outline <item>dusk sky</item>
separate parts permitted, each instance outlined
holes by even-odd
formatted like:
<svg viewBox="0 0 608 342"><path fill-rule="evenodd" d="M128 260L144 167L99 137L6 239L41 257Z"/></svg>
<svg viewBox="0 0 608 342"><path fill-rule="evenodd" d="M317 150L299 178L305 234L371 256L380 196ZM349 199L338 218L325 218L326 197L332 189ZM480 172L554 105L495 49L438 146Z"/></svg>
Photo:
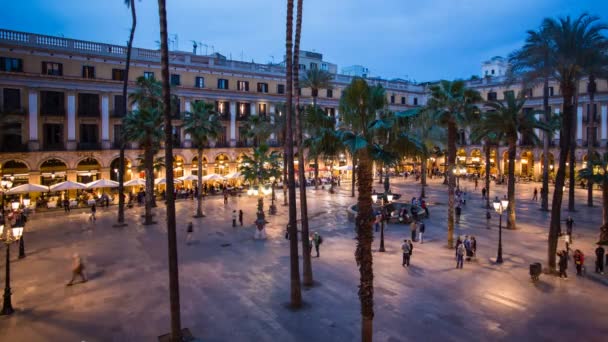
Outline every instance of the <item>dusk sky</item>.
<svg viewBox="0 0 608 342"><path fill-rule="evenodd" d="M420 82L440 79L467 78L480 72L480 63L496 55L504 56L521 46L527 29L536 29L544 17L551 16L577 15L585 11L600 16L603 21L608 21L608 1L528 0L435 0L417 1L395 0L305 0L301 49L323 53L325 60L338 64L339 69L345 66L359 64L368 67L373 75L388 78L405 78ZM179 50L192 51L192 39L207 44L208 53L215 51L237 60L254 61L259 63L280 62L285 52L285 20L286 0L232 0L212 1L190 0L167 0L169 34L178 36ZM81 0L27 0L5 2L0 13L0 28L116 44L125 44L131 23L130 13L122 0L85 1ZM138 23L134 43L136 47L157 48L156 42L159 38L157 2L150 0L136 1Z"/></svg>

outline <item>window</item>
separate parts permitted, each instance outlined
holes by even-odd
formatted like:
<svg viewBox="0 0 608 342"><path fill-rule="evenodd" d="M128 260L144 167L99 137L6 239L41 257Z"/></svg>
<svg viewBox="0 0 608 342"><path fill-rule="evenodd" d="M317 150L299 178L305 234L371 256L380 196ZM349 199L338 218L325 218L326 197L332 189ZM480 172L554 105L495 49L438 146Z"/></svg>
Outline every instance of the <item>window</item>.
<svg viewBox="0 0 608 342"><path fill-rule="evenodd" d="M394 94L390 96L390 103L393 104L395 103L395 96Z"/></svg>
<svg viewBox="0 0 608 342"><path fill-rule="evenodd" d="M227 145L226 132L226 126L224 126L222 125L217 135L216 142L216 147L222 147Z"/></svg>
<svg viewBox="0 0 608 342"><path fill-rule="evenodd" d="M529 89L525 89L524 93L525 97L533 97L533 89L531 88L527 88Z"/></svg>
<svg viewBox="0 0 608 342"><path fill-rule="evenodd" d="M325 111L327 115L328 116L334 118L335 118L335 108L332 108L328 107L324 109L326 110Z"/></svg>
<svg viewBox="0 0 608 342"><path fill-rule="evenodd" d="M230 113L229 102L223 101L216 101L216 111L223 117L227 117L229 120Z"/></svg>
<svg viewBox="0 0 608 342"><path fill-rule="evenodd" d="M492 76L493 75L495 74L495 70L493 68L491 71Z"/></svg>
<svg viewBox="0 0 608 342"><path fill-rule="evenodd" d="M177 97L173 97L172 100L171 112L174 119L175 118L180 118L181 110L181 100Z"/></svg>
<svg viewBox="0 0 608 342"><path fill-rule="evenodd" d="M550 86L552 87L549 87L549 96L554 96L554 87Z"/></svg>
<svg viewBox="0 0 608 342"><path fill-rule="evenodd" d="M45 149L52 149L63 148L63 124L43 124L43 141Z"/></svg>
<svg viewBox="0 0 608 342"><path fill-rule="evenodd" d="M173 126L172 125L172 130L173 142L175 146L181 146L181 127Z"/></svg>
<svg viewBox="0 0 608 342"><path fill-rule="evenodd" d="M321 68L321 70L327 71L328 69L328 67L326 63L322 63Z"/></svg>
<svg viewBox="0 0 608 342"><path fill-rule="evenodd" d="M326 97L331 98L333 97L333 90L331 89L327 89L326 92Z"/></svg>
<svg viewBox="0 0 608 342"><path fill-rule="evenodd" d="M249 82L247 81L237 81L237 90L242 91L249 91Z"/></svg>
<svg viewBox="0 0 608 342"><path fill-rule="evenodd" d="M40 91L40 115L54 116L58 115L61 116L65 115L65 97L63 92L47 91Z"/></svg>
<svg viewBox="0 0 608 342"><path fill-rule="evenodd" d="M49 62L42 62L42 74L60 76L62 76L62 65L61 63Z"/></svg>
<svg viewBox="0 0 608 342"><path fill-rule="evenodd" d="M13 72L23 72L23 60L18 58L0 57L0 71Z"/></svg>
<svg viewBox="0 0 608 342"><path fill-rule="evenodd" d="M95 67L93 66L86 66L86 65L82 67L82 77L88 79L94 79L95 77Z"/></svg>
<svg viewBox="0 0 608 342"><path fill-rule="evenodd" d="M86 117L100 117L99 95L95 94L79 93L78 96L78 115Z"/></svg>
<svg viewBox="0 0 608 342"><path fill-rule="evenodd" d="M267 114L267 105L264 103L260 103L258 106L258 115L261 116L266 116Z"/></svg>
<svg viewBox="0 0 608 342"><path fill-rule="evenodd" d="M487 97L488 101L496 101L497 99L497 93L495 92L488 92Z"/></svg>
<svg viewBox="0 0 608 342"><path fill-rule="evenodd" d="M229 81L226 79L218 79L218 89L229 89Z"/></svg>
<svg viewBox="0 0 608 342"><path fill-rule="evenodd" d="M401 104L404 105L406 104L406 97L403 97L402 95L401 100Z"/></svg>
<svg viewBox="0 0 608 342"><path fill-rule="evenodd" d="M92 145L96 144L98 141L98 126L95 124L81 124L80 127L80 143ZM87 146L90 147L92 146Z"/></svg>
<svg viewBox="0 0 608 342"><path fill-rule="evenodd" d="M4 88L3 91L3 110L9 113L13 113L17 112L21 110L21 105L20 90L16 89Z"/></svg>
<svg viewBox="0 0 608 342"><path fill-rule="evenodd" d="M513 90L509 90L504 92L504 97L505 99L509 97L510 96L514 96L514 92Z"/></svg>
<svg viewBox="0 0 608 342"><path fill-rule="evenodd" d="M154 79L154 77L155 79L154 72L145 71L143 75L144 78L148 80Z"/></svg>
<svg viewBox="0 0 608 342"><path fill-rule="evenodd" d="M121 95L115 95L114 97L114 101L113 116L116 117L122 117L126 114L125 109L125 104L124 97Z"/></svg>
<svg viewBox="0 0 608 342"><path fill-rule="evenodd" d="M178 74L171 74L170 77L170 84L174 86L178 86L181 85L180 75Z"/></svg>
<svg viewBox="0 0 608 342"><path fill-rule="evenodd" d="M414 97L413 103L414 105L418 105L418 98L416 97Z"/></svg>
<svg viewBox="0 0 608 342"><path fill-rule="evenodd" d="M277 87L277 93L280 94L284 94L285 92L285 85L283 84L278 84Z"/></svg>
<svg viewBox="0 0 608 342"><path fill-rule="evenodd" d="M318 64L316 63L312 63L311 61L310 66L310 68L313 69L318 69Z"/></svg>
<svg viewBox="0 0 608 342"><path fill-rule="evenodd" d="M122 125L114 125L113 130L113 140L115 147L120 147L123 129Z"/></svg>
<svg viewBox="0 0 608 342"><path fill-rule="evenodd" d="M257 91L263 93L268 93L268 84L266 83L257 83Z"/></svg>
<svg viewBox="0 0 608 342"><path fill-rule="evenodd" d="M17 122L4 123L3 127L6 131L4 132L3 137L0 137L0 152L19 152L26 151L22 143L22 127L21 123Z"/></svg>
<svg viewBox="0 0 608 342"><path fill-rule="evenodd" d="M200 88L204 88L204 77L196 77L195 80L195 87Z"/></svg>
<svg viewBox="0 0 608 342"><path fill-rule="evenodd" d="M306 70L306 65L302 64L299 64L299 70Z"/></svg>
<svg viewBox="0 0 608 342"><path fill-rule="evenodd" d="M124 69L112 69L112 80L119 81L124 81L125 73Z"/></svg>
<svg viewBox="0 0 608 342"><path fill-rule="evenodd" d="M251 112L251 105L248 103L241 102L237 102L237 120L243 120L250 116Z"/></svg>

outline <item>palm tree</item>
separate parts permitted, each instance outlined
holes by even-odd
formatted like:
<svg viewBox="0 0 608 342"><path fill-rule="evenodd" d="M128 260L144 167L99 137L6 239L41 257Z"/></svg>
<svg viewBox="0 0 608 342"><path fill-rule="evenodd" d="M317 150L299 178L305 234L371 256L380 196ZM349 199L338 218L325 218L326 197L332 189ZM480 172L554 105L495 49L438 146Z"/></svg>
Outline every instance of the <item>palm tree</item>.
<svg viewBox="0 0 608 342"><path fill-rule="evenodd" d="M566 159L571 147L571 138L575 132L572 126L575 108L573 102L576 91L576 84L583 76L591 71L601 70L605 72L608 46L608 40L602 33L608 26L602 23L598 23L599 18L583 14L574 20L569 17L557 19L546 18L543 22L543 30L547 30L551 43L551 62L554 66L553 75L559 83L562 96L563 110L560 135L560 149L559 164L555 179L555 186L553 196L548 244L548 262L550 269L555 269L558 234L560 230L561 211L563 188L565 179Z"/></svg>
<svg viewBox="0 0 608 342"><path fill-rule="evenodd" d="M176 235L176 223L174 193L173 172L166 172L167 190L166 211L168 242L169 282L170 296L171 318L171 341L182 341L181 326L179 288L178 261ZM173 138L171 120L172 115L171 106L172 101L170 89L169 72L169 58L166 7L165 0L158 0L159 10L160 41L161 61L162 91L165 139L165 160L168 165L173 165Z"/></svg>
<svg viewBox="0 0 608 342"><path fill-rule="evenodd" d="M507 187L509 204L508 206L507 229L516 229L515 196L515 159L517 151L518 133L529 138L535 143L540 140L535 133L535 128L540 128L545 129L546 126L537 121L534 112L523 110L526 100L522 95L517 98L512 93L508 93L504 101L492 101L485 104L489 109L480 121L477 133L479 137L487 138L491 139L498 132L502 132L508 145L508 183Z"/></svg>
<svg viewBox="0 0 608 342"><path fill-rule="evenodd" d="M245 124L245 136L249 141L249 139L253 140L253 146L257 147L262 144L266 144L268 139L275 130L275 125L271 121L269 117L262 116L256 115L251 115L247 120Z"/></svg>
<svg viewBox="0 0 608 342"><path fill-rule="evenodd" d="M135 0L123 0L126 6L131 9L132 23L130 34L127 46L127 52L125 68L125 74L123 82L123 86L122 95L124 103L124 113L127 113L128 108L127 93L132 46L136 25L136 17ZM123 140L120 142L119 159L118 188L119 197L117 226L125 226L124 217L124 191L125 151L125 144Z"/></svg>
<svg viewBox="0 0 608 342"><path fill-rule="evenodd" d="M308 154L309 158L314 160L314 165L315 190L318 189L319 179L319 159L321 156L320 150L323 149L318 144L323 142L325 134L334 134L335 130L335 119L327 115L322 109L311 106L306 108L304 118L303 127L309 138L304 142L309 149Z"/></svg>
<svg viewBox="0 0 608 342"><path fill-rule="evenodd" d="M313 286L313 279L311 259L311 253L306 252L310 250L309 245L309 230L307 205L305 171L302 127L303 123L302 116L303 116L300 104L299 90L295 95L296 125L296 141L298 148L298 165L299 163L298 173L300 196L301 229L302 239L301 239L303 254L303 286ZM301 32L303 8L303 0L297 0L297 7L295 37L293 66L293 73L294 89L299 89L299 56Z"/></svg>
<svg viewBox="0 0 608 342"><path fill-rule="evenodd" d="M301 77L300 81L302 88L310 88L313 100L313 107L316 113L317 106L317 102L318 94L319 89L331 89L332 85L333 75L327 71L316 68L312 68L307 70ZM314 166L315 180L315 190L318 189L318 183L319 165L318 159ZM298 65L294 65L294 67L298 68Z"/></svg>
<svg viewBox="0 0 608 342"><path fill-rule="evenodd" d="M203 148L209 144L210 140L217 138L218 134L222 128L219 117L214 108L214 105L203 101L194 101L191 105L191 112L186 112L183 117L184 125L184 132L191 135L192 140L197 149L197 180L198 188L197 209L195 218L204 217L202 210L202 203L203 195L202 190L203 186L202 181L202 170Z"/></svg>
<svg viewBox="0 0 608 342"><path fill-rule="evenodd" d="M251 157L247 155L243 156L242 162L239 170L242 174L244 179L252 186L257 187L259 196L258 201L258 220L264 220L263 199L264 193L263 188L265 184L272 180L277 179L281 176L280 165L280 161L281 157L279 151L270 151L268 145L263 144L258 147L253 149L253 154Z"/></svg>
<svg viewBox="0 0 608 342"><path fill-rule="evenodd" d="M474 104L482 99L477 91L466 88L464 81L459 80L451 82L444 80L430 87L431 93L427 106L431 113L433 120L447 128L447 156L446 169L448 180L448 237L447 244L448 248L453 248L454 220L454 200L455 176L452 170L455 165L456 153L456 137L458 128L466 125L469 120L470 115L477 110Z"/></svg>
<svg viewBox="0 0 608 342"><path fill-rule="evenodd" d="M551 109L549 105L549 80L553 71L552 61L550 57L551 51L551 41L547 30L542 28L536 31L531 30L527 32L527 37L524 46L510 55L511 73L518 74L522 74L524 88L531 87L538 81L543 81L543 95L544 123L549 124L552 120ZM543 167L541 197L541 210L548 211L549 175L549 148L551 136L547 131L543 135L543 158L542 163Z"/></svg>
<svg viewBox="0 0 608 342"><path fill-rule="evenodd" d="M300 308L302 304L298 252L297 220L296 201L293 148L294 144L293 135L293 120L292 116L293 106L293 12L294 3L293 0L287 0L287 7L286 30L286 129L284 151L286 162L288 181L289 203L289 221L290 257L290 282L291 286L290 296L291 306L294 308Z"/></svg>
<svg viewBox="0 0 608 342"><path fill-rule="evenodd" d="M146 193L144 221L145 225L153 224L151 211L153 206L154 198L154 157L159 149L160 143L163 137L163 133L161 127L163 126L162 115L158 108L153 107L144 106L128 113L123 120L123 132L125 141L136 141L144 151L144 166L146 177Z"/></svg>
<svg viewBox="0 0 608 342"><path fill-rule="evenodd" d="M598 244L604 245L608 245L608 155L605 155L603 159L588 160L588 167L583 169L579 170L578 175L579 179L581 179L598 184L601 184L602 190L602 225L600 228L600 232Z"/></svg>
<svg viewBox="0 0 608 342"><path fill-rule="evenodd" d="M352 130L340 130L340 137L353 155L353 159L358 158L358 166L357 170L358 182L357 214L356 221L357 243L355 255L360 274L359 297L361 304L362 326L362 341L372 341L374 312L373 305L373 270L372 247L373 238L372 223L373 213L371 196L372 192L372 158L384 153L377 144L373 143L375 132L370 126L376 118L376 112L386 106L385 90L381 86L369 87L364 79L356 78L344 89L340 102L340 110L344 118L344 123L349 126Z"/></svg>

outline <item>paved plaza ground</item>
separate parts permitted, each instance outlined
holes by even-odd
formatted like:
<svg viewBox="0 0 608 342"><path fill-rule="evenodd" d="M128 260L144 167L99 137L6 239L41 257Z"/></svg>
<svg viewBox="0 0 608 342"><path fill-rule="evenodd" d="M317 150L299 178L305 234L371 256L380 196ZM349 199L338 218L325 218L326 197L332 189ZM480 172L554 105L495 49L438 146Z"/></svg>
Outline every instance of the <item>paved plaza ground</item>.
<svg viewBox="0 0 608 342"><path fill-rule="evenodd" d="M456 233L475 235L478 242L478 258L460 270L455 268L454 251L446 248L447 188L438 180L431 180L427 192L430 209L425 244L415 244L411 268L401 267L400 243L409 235L409 226L392 224L386 230L386 253L374 252L375 302L374 341L603 341L608 335L608 277L593 274L594 247L601 218L601 207L585 207L586 192L577 189L577 212L572 214L575 221L573 247L582 249L587 256L587 276L576 277L573 263L569 265L569 281L544 274L536 285L529 280L528 265L532 262L545 262L549 214L538 210L540 204L531 201L533 187L540 187L539 183L517 184L517 207L518 231L503 231L505 263L495 265L498 218L493 212L491 221L486 220L479 190L474 194L472 182L463 182L470 194ZM181 200L177 205L182 324L203 341L357 341L360 335L360 307L357 295L358 273L354 258L355 240L354 223L348 221L346 207L355 201L350 196L350 184L344 182L336 195L320 189L308 191L311 228L324 236L320 258L313 258L313 270L317 286L303 291L304 309L294 313L287 308L289 297L288 241L284 239L287 210L279 193L279 215L269 217L268 241L253 241L255 200L247 196L231 198L225 207L220 197L207 198L204 204L207 218L192 219L195 201ZM164 223L164 208L161 204L155 211L158 225L141 226L142 208L128 209L128 228L113 228L116 208L98 210L98 222L89 223L85 212L35 214L29 223L25 235L27 258L17 260L17 246L13 245L12 273L13 305L17 310L11 317L0 317L0 341L152 341L170 329L166 231ZM65 286L70 277L70 256L77 252L84 257L90 282L70 287ZM407 199L419 194L419 183L396 178L391 180L393 190ZM232 209L244 209L246 227L232 228L231 223ZM185 245L185 226L190 219L195 223L195 244ZM506 194L506 187L498 186L492 196ZM374 245L377 251L380 237L378 233ZM599 205L602 198L597 192L595 201ZM376 189L381 192L382 185L375 182Z"/></svg>

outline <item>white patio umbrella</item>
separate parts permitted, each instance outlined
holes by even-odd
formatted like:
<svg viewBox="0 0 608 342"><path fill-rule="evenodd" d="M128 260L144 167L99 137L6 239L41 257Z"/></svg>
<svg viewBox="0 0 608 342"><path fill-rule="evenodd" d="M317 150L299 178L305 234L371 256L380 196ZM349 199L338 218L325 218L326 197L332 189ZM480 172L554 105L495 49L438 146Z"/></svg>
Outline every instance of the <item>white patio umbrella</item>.
<svg viewBox="0 0 608 342"><path fill-rule="evenodd" d="M115 181L104 179L99 179L101 180L94 181L86 184L87 188L91 189L96 188L115 188L119 186L119 183Z"/></svg>
<svg viewBox="0 0 608 342"><path fill-rule="evenodd" d="M352 166L350 165L347 165L343 166L337 167L337 170L344 171L348 170L348 171L352 170Z"/></svg>
<svg viewBox="0 0 608 342"><path fill-rule="evenodd" d="M240 178L242 176L240 172L233 172L228 174L223 178L229 179L233 179Z"/></svg>
<svg viewBox="0 0 608 342"><path fill-rule="evenodd" d="M224 177L220 175L213 173L208 175L207 175L202 178L204 180L202 181L219 180L224 180Z"/></svg>
<svg viewBox="0 0 608 342"><path fill-rule="evenodd" d="M160 179L156 179L154 182L155 185L159 185L166 184L166 178L158 178ZM181 183L182 182L178 179L174 179L174 184L179 183Z"/></svg>
<svg viewBox="0 0 608 342"><path fill-rule="evenodd" d="M133 179L124 183L124 185L125 187L130 186L145 186L145 179L141 178L136 178L138 179Z"/></svg>
<svg viewBox="0 0 608 342"><path fill-rule="evenodd" d="M196 181L198 179L196 175L187 175L189 176L184 176L177 178L178 180L185 181Z"/></svg>
<svg viewBox="0 0 608 342"><path fill-rule="evenodd" d="M29 184L25 184L14 187L7 191L6 192L7 195L14 194L21 194L35 192L46 192L50 189L46 186L41 185L37 184L31 184L27 183Z"/></svg>
<svg viewBox="0 0 608 342"><path fill-rule="evenodd" d="M85 189L87 188L86 184L70 181L66 181L56 184L50 186L50 191L62 191L80 189Z"/></svg>

